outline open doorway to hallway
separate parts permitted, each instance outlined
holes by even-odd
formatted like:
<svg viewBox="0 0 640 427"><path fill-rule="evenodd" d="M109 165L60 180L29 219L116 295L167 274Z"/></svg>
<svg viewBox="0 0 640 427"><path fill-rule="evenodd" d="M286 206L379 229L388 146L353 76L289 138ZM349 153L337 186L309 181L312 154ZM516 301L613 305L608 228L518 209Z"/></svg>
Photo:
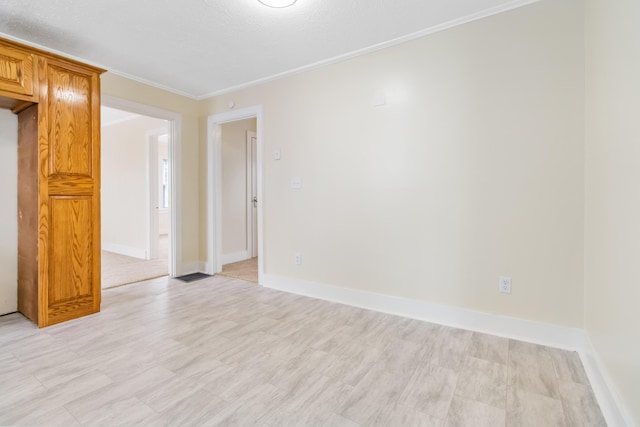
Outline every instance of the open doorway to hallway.
<svg viewBox="0 0 640 427"><path fill-rule="evenodd" d="M250 119L255 120L255 143L256 147L255 166L255 201L249 198L250 192L245 189L242 193L247 203L251 203L251 210L257 217L255 224L255 236L253 248L257 254L255 261L257 265L257 283L261 284L263 279L265 262L264 251L265 242L263 232L263 209L264 205L262 173L263 161L263 152L262 131L263 127L262 110L261 105L257 105L211 115L207 119L207 152L207 176L209 184L207 190L207 259L205 270L208 274L220 274L223 270L223 264L232 264L231 260L223 256L223 192L223 169L222 150L223 126L231 123ZM249 252L249 232L245 237L245 250ZM245 129L245 151L246 147L247 135ZM245 227L249 226L249 221L245 220ZM250 181L245 177L245 186ZM250 210L245 206L245 215Z"/></svg>
<svg viewBox="0 0 640 427"><path fill-rule="evenodd" d="M108 288L168 275L169 271L170 221L170 148L170 121L103 106L101 111L102 119L101 151L102 199L101 213L102 233L102 288Z"/></svg>
<svg viewBox="0 0 640 427"><path fill-rule="evenodd" d="M221 201L222 241L222 270L219 274L257 283L258 279L257 211L258 202L257 185L257 137L256 133L257 119L255 117L221 124Z"/></svg>

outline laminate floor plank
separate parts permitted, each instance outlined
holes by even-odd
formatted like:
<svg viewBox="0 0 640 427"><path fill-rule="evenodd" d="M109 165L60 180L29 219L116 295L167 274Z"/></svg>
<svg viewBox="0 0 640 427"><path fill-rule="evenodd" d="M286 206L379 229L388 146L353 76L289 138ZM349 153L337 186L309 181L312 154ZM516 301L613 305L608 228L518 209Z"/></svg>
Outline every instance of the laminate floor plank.
<svg viewBox="0 0 640 427"><path fill-rule="evenodd" d="M467 356L465 364L458 378L455 395L474 400L480 403L491 405L499 409L505 409L506 404L507 382L507 366L502 364L476 358L471 356Z"/></svg>
<svg viewBox="0 0 640 427"><path fill-rule="evenodd" d="M103 291L102 312L39 330L19 313L0 317L0 425L102 426L125 425L171 426L259 425L264 426L438 426L605 426L604 419L577 353L406 318L272 290L241 280L220 276L189 283L161 278Z"/></svg>

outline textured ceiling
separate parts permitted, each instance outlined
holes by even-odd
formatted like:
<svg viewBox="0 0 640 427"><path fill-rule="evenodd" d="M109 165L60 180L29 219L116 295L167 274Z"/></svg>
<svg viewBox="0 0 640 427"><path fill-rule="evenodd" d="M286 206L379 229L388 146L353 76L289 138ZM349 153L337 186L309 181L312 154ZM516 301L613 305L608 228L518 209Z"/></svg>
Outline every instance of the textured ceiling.
<svg viewBox="0 0 640 427"><path fill-rule="evenodd" d="M529 3L535 0L301 0L288 9L276 9L265 7L256 0L28 0L1 0L0 5L0 35L75 57L124 75L198 99L345 56L439 27L483 16Z"/></svg>

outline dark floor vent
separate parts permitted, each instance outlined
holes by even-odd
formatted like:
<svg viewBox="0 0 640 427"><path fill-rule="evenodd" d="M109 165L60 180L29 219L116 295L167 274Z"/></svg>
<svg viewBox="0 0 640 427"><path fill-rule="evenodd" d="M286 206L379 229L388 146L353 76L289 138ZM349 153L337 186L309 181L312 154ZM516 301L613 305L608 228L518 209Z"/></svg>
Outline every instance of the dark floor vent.
<svg viewBox="0 0 640 427"><path fill-rule="evenodd" d="M191 282L211 277L213 276L207 274L201 273L193 273L187 275L176 277L176 279L186 282Z"/></svg>

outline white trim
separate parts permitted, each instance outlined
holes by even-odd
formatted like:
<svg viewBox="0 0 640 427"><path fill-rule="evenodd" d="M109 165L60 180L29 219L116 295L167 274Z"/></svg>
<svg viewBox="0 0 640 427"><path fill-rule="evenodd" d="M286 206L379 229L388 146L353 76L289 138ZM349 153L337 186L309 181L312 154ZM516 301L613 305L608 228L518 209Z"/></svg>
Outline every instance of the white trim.
<svg viewBox="0 0 640 427"><path fill-rule="evenodd" d="M211 269L209 265L209 263L200 261L199 264L200 265L199 272L202 272L206 274L209 274L208 271L211 271Z"/></svg>
<svg viewBox="0 0 640 427"><path fill-rule="evenodd" d="M171 121L172 120L181 120L182 118L180 113L133 101L106 94L101 94L101 105L113 108L131 112L144 116L152 117Z"/></svg>
<svg viewBox="0 0 640 427"><path fill-rule="evenodd" d="M481 19L540 1L541 0L515 0L490 8L486 9L403 36L390 40L300 67L241 84L199 95L195 95L117 70L112 69L101 64L41 45L4 33L0 34L4 38L72 59L81 62L101 68L107 69L112 73L143 84L195 100L200 100L250 87L322 67L364 55L386 48L394 46L431 34Z"/></svg>
<svg viewBox="0 0 640 427"><path fill-rule="evenodd" d="M263 243L263 159L262 106L258 105L209 116L207 122L208 140L207 171L207 247L208 251L206 272L211 275L222 271L222 248L220 235L222 236L221 211L221 124L256 117L257 159L258 235L258 282L261 283L264 269Z"/></svg>
<svg viewBox="0 0 640 427"><path fill-rule="evenodd" d="M181 129L182 115L178 113L108 95L101 95L101 104L106 106L136 113L169 121L169 158L170 180L169 202L170 206L169 253L169 276L174 277L183 271L182 260L182 231L181 227L182 221L181 199L182 179L182 133Z"/></svg>
<svg viewBox="0 0 640 427"><path fill-rule="evenodd" d="M113 243L103 242L101 244L102 250L111 252L131 257L142 259L148 259L148 252L143 248L132 247Z"/></svg>
<svg viewBox="0 0 640 427"><path fill-rule="evenodd" d="M435 33L501 13L540 1L541 0L515 0L468 15L439 24L416 32L360 49L330 58L321 60L316 62L269 76L215 91L195 97L196 100L201 100L252 87L272 81L320 68L345 61L391 47Z"/></svg>
<svg viewBox="0 0 640 427"><path fill-rule="evenodd" d="M233 253L226 254L222 254L222 265L224 265L232 263L246 260L251 258L250 256L250 252L247 250L243 251L241 251Z"/></svg>
<svg viewBox="0 0 640 427"><path fill-rule="evenodd" d="M182 266L182 270L181 270L175 274L177 275L171 277L176 277L191 274L205 271L204 268L205 267L204 263L200 262L192 262L188 263L183 263Z"/></svg>
<svg viewBox="0 0 640 427"><path fill-rule="evenodd" d="M269 274L263 274L261 284L265 287L291 293L377 311L435 323L539 344L578 352L583 363L593 390L609 427L630 427L634 425L627 411L611 385L613 384L603 367L587 333L584 329L561 326L528 320L491 314L399 297L346 288L315 282Z"/></svg>
<svg viewBox="0 0 640 427"><path fill-rule="evenodd" d="M141 117L140 115L136 114L132 114L132 115L122 118L114 120L108 121L110 122L105 122L101 120L101 126L102 128L107 127L114 125L123 123Z"/></svg>
<svg viewBox="0 0 640 427"><path fill-rule="evenodd" d="M590 382L591 387L595 394L601 410L609 427L632 427L634 424L628 412L612 386L613 383L597 353L587 333L583 350L580 351L581 359Z"/></svg>
<svg viewBox="0 0 640 427"><path fill-rule="evenodd" d="M198 96L181 90L177 89L140 77L121 71L103 66L99 68L108 68L108 72L145 85L149 86L171 93L188 98L194 100L199 100ZM79 61L87 63L85 62L87 61L81 60ZM64 54L64 56L69 57L68 55Z"/></svg>
<svg viewBox="0 0 640 427"><path fill-rule="evenodd" d="M217 124L212 123L211 117L208 118L208 141L207 186L208 190L207 201L207 222L208 226L207 241L208 255L206 263L209 269L205 272L212 275L222 271L222 261L221 257L222 251L221 232L222 228L221 219L221 141L221 127Z"/></svg>
<svg viewBox="0 0 640 427"><path fill-rule="evenodd" d="M99 68L105 69L110 73L159 89L182 96L195 100L197 100L197 96L162 84L158 83L124 72L113 69L103 64L70 54L66 52L55 49L36 43L22 39L6 33L0 32L0 37L9 40L47 52L65 57L66 58Z"/></svg>
<svg viewBox="0 0 640 427"><path fill-rule="evenodd" d="M583 329L560 326L521 319L496 315L405 298L340 287L326 284L268 274L263 274L262 286L292 293L377 311L469 330L561 348L575 350L584 347L585 335Z"/></svg>
<svg viewBox="0 0 640 427"><path fill-rule="evenodd" d="M253 219L252 210L253 210L252 203L252 150L250 132L255 136L255 132L247 131L245 133L245 163L246 195L245 199L246 203L246 225L245 229L246 235L246 244L247 254L249 255L253 253L253 224L252 217ZM223 265L231 262L223 260Z"/></svg>

